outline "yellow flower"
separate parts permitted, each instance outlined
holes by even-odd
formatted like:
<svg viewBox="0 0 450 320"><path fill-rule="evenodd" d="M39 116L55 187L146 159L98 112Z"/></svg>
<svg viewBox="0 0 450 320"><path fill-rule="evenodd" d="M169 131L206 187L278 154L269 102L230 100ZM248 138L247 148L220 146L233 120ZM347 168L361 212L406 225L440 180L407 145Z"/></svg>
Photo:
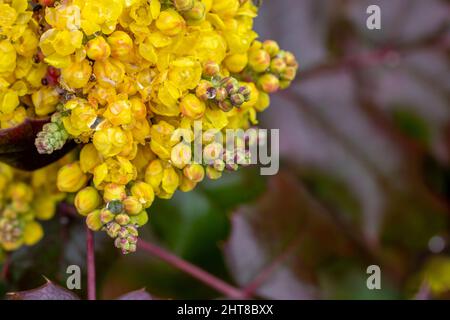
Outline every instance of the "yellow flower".
<svg viewBox="0 0 450 320"><path fill-rule="evenodd" d="M76 89L82 88L86 86L90 79L92 71L89 61L85 59L86 60L72 62L68 67L61 70L61 79L60 81L64 83L71 88Z"/></svg>
<svg viewBox="0 0 450 320"><path fill-rule="evenodd" d="M34 221L29 221L31 222L26 223L23 231L23 243L30 246L35 244L41 240L43 236L43 230L42 226L38 223Z"/></svg>
<svg viewBox="0 0 450 320"><path fill-rule="evenodd" d="M239 54L234 54L230 55L225 59L224 64L225 62L225 67L230 71L234 73L238 73L242 71L247 65L248 61L248 57L246 53L241 53Z"/></svg>
<svg viewBox="0 0 450 320"><path fill-rule="evenodd" d="M132 196L137 198L144 208L146 208L150 207L154 200L154 192L152 187L150 184L140 181L134 184L131 188L131 192Z"/></svg>
<svg viewBox="0 0 450 320"><path fill-rule="evenodd" d="M88 178L82 171L80 167L79 162L75 162L64 166L58 171L57 178L57 186L60 191L65 192L76 192L82 188L87 182Z"/></svg>
<svg viewBox="0 0 450 320"><path fill-rule="evenodd" d="M103 224L100 218L100 210L95 210L88 214L88 215L86 218L86 224L88 227L90 229L94 231L99 231L103 226Z"/></svg>
<svg viewBox="0 0 450 320"><path fill-rule="evenodd" d="M183 91L190 89L194 89L198 84L201 78L202 70L201 64L197 61L192 58L180 58L170 63L170 69L168 75L168 79L178 88Z"/></svg>
<svg viewBox="0 0 450 320"><path fill-rule="evenodd" d="M59 102L59 96L58 92L54 89L50 87L44 87L36 91L32 95L32 101L35 108L35 111L37 115L41 116L49 114L55 111L56 106Z"/></svg>
<svg viewBox="0 0 450 320"><path fill-rule="evenodd" d="M95 109L85 101L81 99L74 99L65 104L65 108L71 111L69 116L63 118L63 122L64 126L68 133L76 137L77 137L84 133L88 133L92 131L90 127L95 121L97 118L97 113Z"/></svg>
<svg viewBox="0 0 450 320"><path fill-rule="evenodd" d="M105 157L111 157L119 154L125 146L131 144L132 140L130 136L122 129L118 127L109 128L101 129L95 132L93 138L93 143L99 153Z"/></svg>
<svg viewBox="0 0 450 320"><path fill-rule="evenodd" d="M79 159L80 157L80 166L83 172L88 173L93 173L93 169L99 165L102 161L102 160L97 150L93 144L87 144L81 149Z"/></svg>
<svg viewBox="0 0 450 320"><path fill-rule="evenodd" d="M158 159L156 159L151 162L146 169L145 174L145 181L153 187L155 191L159 192L159 187L162 181L164 168L163 167L162 161Z"/></svg>
<svg viewBox="0 0 450 320"><path fill-rule="evenodd" d="M127 100L119 100L108 104L107 108L103 115L106 119L110 121L112 124L117 126L122 125L130 124L132 121L132 116L131 103Z"/></svg>
<svg viewBox="0 0 450 320"><path fill-rule="evenodd" d="M122 13L124 5L124 0L74 0L74 3L81 8L81 26L83 30L88 36L100 31L106 34L109 34L113 32L115 28L119 18Z"/></svg>
<svg viewBox="0 0 450 320"><path fill-rule="evenodd" d="M189 94L187 95L181 99L180 106L180 110L183 115L189 118L194 119L198 119L202 117L205 111L206 107L205 103L197 98L197 96L193 94Z"/></svg>
<svg viewBox="0 0 450 320"><path fill-rule="evenodd" d="M12 90L0 90L0 111L5 114L11 114L14 110L19 104L19 98L17 92Z"/></svg>
<svg viewBox="0 0 450 320"><path fill-rule="evenodd" d="M9 41L5 40L1 41L0 42L0 73L12 72L15 69L16 65L16 51L14 47ZM1 13L1 8L0 11Z"/></svg>
<svg viewBox="0 0 450 320"><path fill-rule="evenodd" d="M124 80L125 72L125 67L120 61L110 58L103 61L96 61L93 68L94 74L98 83L102 86L108 87L112 86L116 86L120 84Z"/></svg>

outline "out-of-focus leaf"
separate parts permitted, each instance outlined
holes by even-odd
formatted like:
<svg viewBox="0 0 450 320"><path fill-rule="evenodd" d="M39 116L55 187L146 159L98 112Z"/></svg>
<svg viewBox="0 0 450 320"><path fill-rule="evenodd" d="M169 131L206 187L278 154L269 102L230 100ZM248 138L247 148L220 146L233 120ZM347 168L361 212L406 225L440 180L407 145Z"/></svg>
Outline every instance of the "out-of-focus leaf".
<svg viewBox="0 0 450 320"><path fill-rule="evenodd" d="M313 194L329 208L336 211L347 221L351 222L355 228L359 228L361 225L361 209L358 200L357 200L344 182L333 176L311 169L302 174L302 179L311 192Z"/></svg>
<svg viewBox="0 0 450 320"><path fill-rule="evenodd" d="M138 290L127 293L117 298L117 300L152 300L152 296L143 288L143 289Z"/></svg>
<svg viewBox="0 0 450 320"><path fill-rule="evenodd" d="M72 292L51 282L50 280L46 279L46 283L40 287L31 290L8 293L7 298L11 300L79 300L78 296Z"/></svg>
<svg viewBox="0 0 450 320"><path fill-rule="evenodd" d="M400 106L393 109L392 115L394 123L399 129L404 134L424 145L427 146L430 144L431 138L431 133L429 129L428 124L419 115L415 114L413 110L404 108Z"/></svg>
<svg viewBox="0 0 450 320"><path fill-rule="evenodd" d="M272 276L262 284L257 293L265 298L290 299L308 299L316 296L316 288L318 284L317 271L331 260L339 256L344 258L352 255L353 251L347 240L343 238L331 221L327 217L316 211L312 207L306 194L292 175L288 176L284 173L270 179L267 192L253 205L244 206L238 209L232 217L232 233L225 246L226 261L235 279L242 287L251 282L259 272L288 251L288 256L285 261L278 266Z"/></svg>
<svg viewBox="0 0 450 320"><path fill-rule="evenodd" d="M48 122L48 119L27 119L21 124L12 128L0 130L0 161L8 164L16 168L29 171L38 169L47 165L59 159L73 149L76 145L73 141L67 142L63 149L56 151L49 155L42 155L38 153L34 144L37 133L41 131L43 126Z"/></svg>

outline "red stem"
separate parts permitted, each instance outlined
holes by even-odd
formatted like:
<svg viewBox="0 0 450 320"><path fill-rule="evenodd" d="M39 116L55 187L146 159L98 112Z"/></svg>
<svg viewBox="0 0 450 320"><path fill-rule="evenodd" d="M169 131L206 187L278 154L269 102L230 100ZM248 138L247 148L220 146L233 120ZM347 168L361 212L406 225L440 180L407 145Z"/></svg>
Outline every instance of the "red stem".
<svg viewBox="0 0 450 320"><path fill-rule="evenodd" d="M1 276L4 281L7 281L8 279L9 274L9 270L11 262L10 254L8 253L7 253L4 260L2 269Z"/></svg>
<svg viewBox="0 0 450 320"><path fill-rule="evenodd" d="M86 232L87 252L86 256L87 262L87 296L88 300L96 300L96 284L95 263L94 240L94 235L92 231L86 226Z"/></svg>
<svg viewBox="0 0 450 320"><path fill-rule="evenodd" d="M138 247L146 252L159 258L172 266L188 274L210 287L227 296L228 297L236 299L242 299L247 297L239 288L234 287L211 274L188 262L182 259L160 247L148 242L139 239L138 243Z"/></svg>

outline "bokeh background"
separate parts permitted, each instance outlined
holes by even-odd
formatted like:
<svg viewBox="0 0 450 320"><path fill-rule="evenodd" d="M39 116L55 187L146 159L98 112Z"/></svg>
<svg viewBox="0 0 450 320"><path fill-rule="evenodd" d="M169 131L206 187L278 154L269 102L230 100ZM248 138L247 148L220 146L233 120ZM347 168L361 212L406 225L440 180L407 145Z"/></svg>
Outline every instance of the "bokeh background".
<svg viewBox="0 0 450 320"><path fill-rule="evenodd" d="M262 116L260 126L280 130L281 168L279 175L261 178L258 168L244 169L214 182L205 182L192 193L177 193L172 201L157 200L151 209L151 221L141 235L238 287L244 287L258 278L252 290L253 297L280 299L450 299L449 223L450 219L450 109L449 30L450 2L441 0L265 0L255 27L263 39L277 39L282 47L295 53L300 63L300 74L291 89L273 96L271 106ZM126 292L144 287L155 297L163 299L221 298L220 294L144 252L122 257L107 239L96 233L97 284L100 298L114 298ZM46 223L46 237L35 247L22 249L12 255L8 277L0 281L0 296L9 291L31 289L44 283L43 275L64 286L67 265L76 264L85 270L85 238L83 220L61 214L56 220ZM382 14L382 30L366 29L366 8L372 4L380 5ZM381 268L382 290L368 290L366 268L374 264ZM85 296L84 288L76 293Z"/></svg>

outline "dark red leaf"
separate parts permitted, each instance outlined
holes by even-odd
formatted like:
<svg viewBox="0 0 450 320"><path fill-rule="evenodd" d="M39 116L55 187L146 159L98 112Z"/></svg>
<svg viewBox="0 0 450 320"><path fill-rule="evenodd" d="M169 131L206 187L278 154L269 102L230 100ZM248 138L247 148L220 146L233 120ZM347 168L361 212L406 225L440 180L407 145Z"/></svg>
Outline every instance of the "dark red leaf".
<svg viewBox="0 0 450 320"><path fill-rule="evenodd" d="M147 292L146 292L144 288L142 289L130 292L118 297L116 300L152 300L152 296Z"/></svg>
<svg viewBox="0 0 450 320"><path fill-rule="evenodd" d="M71 141L66 144L63 149L56 151L49 155L42 155L38 153L34 144L37 133L41 131L43 126L50 120L47 118L45 119L27 119L20 125L12 128L0 130L0 161L6 163L11 166L20 169L30 171L38 169L56 161L62 157L70 151L76 146L75 142Z"/></svg>
<svg viewBox="0 0 450 320"><path fill-rule="evenodd" d="M43 285L35 289L24 291L9 293L7 295L8 300L79 300L78 296L72 292L51 282L50 280L46 279L48 281Z"/></svg>

